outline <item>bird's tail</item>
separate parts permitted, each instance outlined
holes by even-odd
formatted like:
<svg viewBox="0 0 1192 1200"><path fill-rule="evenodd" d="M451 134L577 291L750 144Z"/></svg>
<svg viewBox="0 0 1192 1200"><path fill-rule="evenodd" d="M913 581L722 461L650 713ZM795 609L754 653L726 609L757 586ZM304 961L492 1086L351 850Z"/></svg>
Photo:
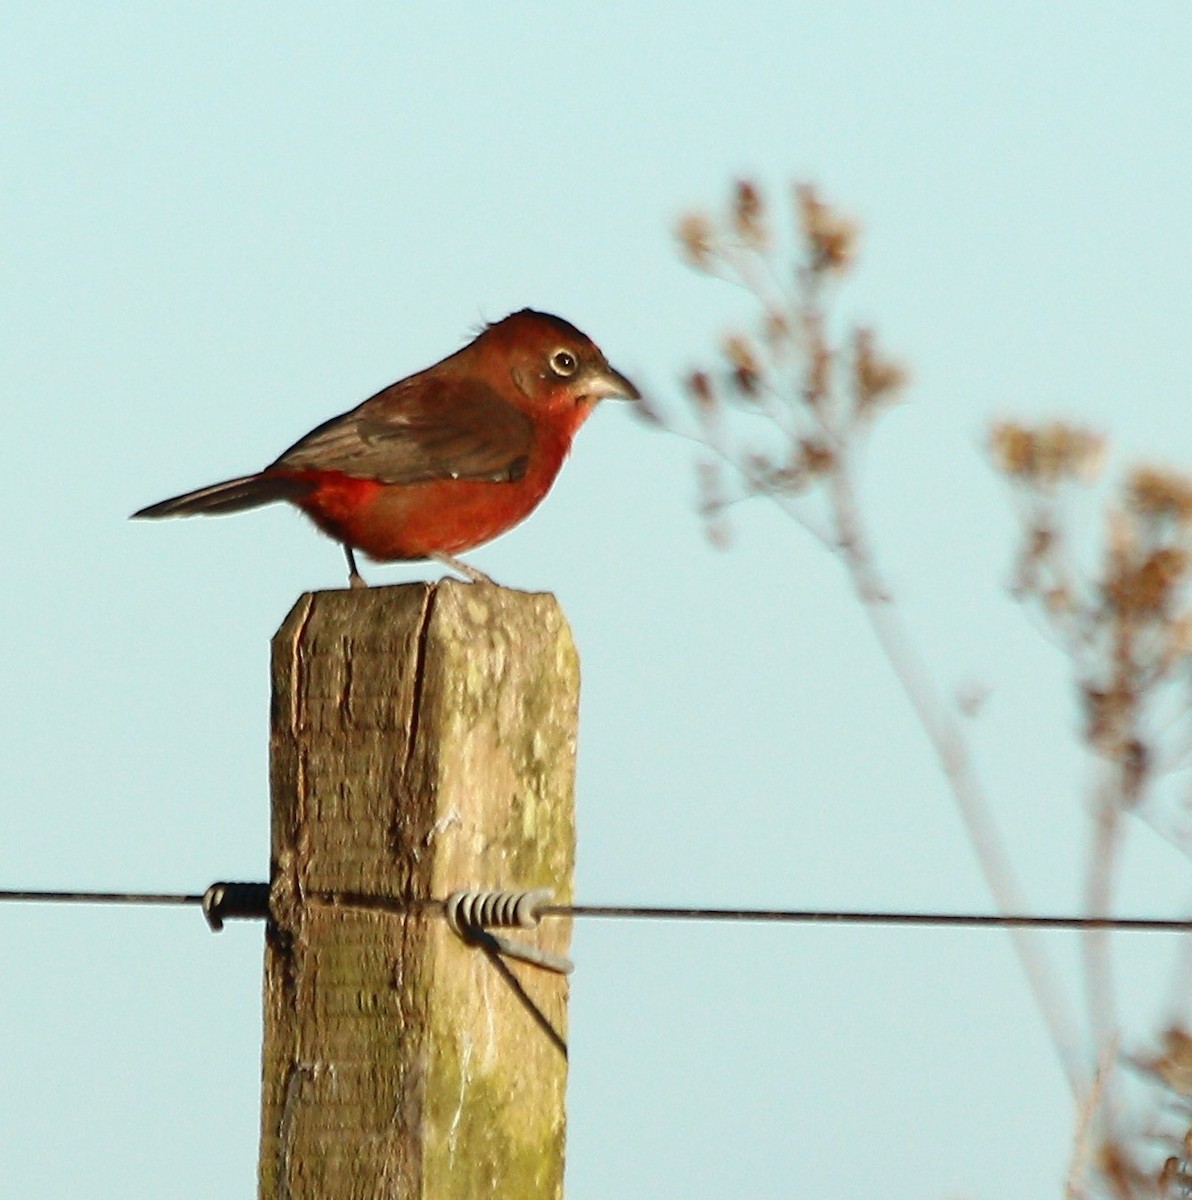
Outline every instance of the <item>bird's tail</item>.
<svg viewBox="0 0 1192 1200"><path fill-rule="evenodd" d="M213 515L236 512L278 501L296 499L310 490L310 483L299 479L265 473L237 478L207 486L148 506L132 514L133 518L157 518L200 514Z"/></svg>

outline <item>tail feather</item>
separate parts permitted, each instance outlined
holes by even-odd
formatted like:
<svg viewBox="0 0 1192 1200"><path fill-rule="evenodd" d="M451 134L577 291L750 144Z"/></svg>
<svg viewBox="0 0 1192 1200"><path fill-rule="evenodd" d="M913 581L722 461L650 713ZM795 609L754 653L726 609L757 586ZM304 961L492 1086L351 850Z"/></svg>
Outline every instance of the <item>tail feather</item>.
<svg viewBox="0 0 1192 1200"><path fill-rule="evenodd" d="M301 480L270 474L256 474L216 483L148 506L132 514L133 519L196 515L214 515L236 512L278 501L295 499L310 490L310 483Z"/></svg>

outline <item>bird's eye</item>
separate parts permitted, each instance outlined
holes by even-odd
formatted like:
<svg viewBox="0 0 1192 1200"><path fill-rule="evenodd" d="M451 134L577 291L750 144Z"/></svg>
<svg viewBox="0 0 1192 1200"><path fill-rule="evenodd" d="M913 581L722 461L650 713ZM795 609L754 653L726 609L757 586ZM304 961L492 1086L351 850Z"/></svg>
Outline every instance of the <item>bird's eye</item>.
<svg viewBox="0 0 1192 1200"><path fill-rule="evenodd" d="M569 378L575 374L579 364L576 355L567 349L559 349L552 353L549 359L549 366L554 374L563 378Z"/></svg>

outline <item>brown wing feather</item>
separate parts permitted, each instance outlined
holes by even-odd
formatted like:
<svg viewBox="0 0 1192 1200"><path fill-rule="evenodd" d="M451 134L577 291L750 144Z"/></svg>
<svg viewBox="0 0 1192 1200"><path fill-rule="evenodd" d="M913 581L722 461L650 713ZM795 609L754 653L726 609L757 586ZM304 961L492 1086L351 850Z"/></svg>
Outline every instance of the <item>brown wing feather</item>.
<svg viewBox="0 0 1192 1200"><path fill-rule="evenodd" d="M485 383L434 379L416 376L392 385L350 412L326 422L301 439L273 464L274 469L335 471L388 484L407 484L446 478L501 481L517 480L524 472L534 436L530 419Z"/></svg>

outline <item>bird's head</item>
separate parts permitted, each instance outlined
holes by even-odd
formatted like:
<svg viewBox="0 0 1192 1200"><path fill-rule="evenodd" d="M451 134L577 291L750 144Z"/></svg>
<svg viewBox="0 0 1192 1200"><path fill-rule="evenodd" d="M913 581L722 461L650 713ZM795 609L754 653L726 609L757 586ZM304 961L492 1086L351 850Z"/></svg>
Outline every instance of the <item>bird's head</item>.
<svg viewBox="0 0 1192 1200"><path fill-rule="evenodd" d="M571 416L578 423L599 400L609 398L640 399L639 391L626 377L612 367L596 344L570 323L558 317L526 308L488 326L473 344L478 352L499 362L523 398L528 411Z"/></svg>

